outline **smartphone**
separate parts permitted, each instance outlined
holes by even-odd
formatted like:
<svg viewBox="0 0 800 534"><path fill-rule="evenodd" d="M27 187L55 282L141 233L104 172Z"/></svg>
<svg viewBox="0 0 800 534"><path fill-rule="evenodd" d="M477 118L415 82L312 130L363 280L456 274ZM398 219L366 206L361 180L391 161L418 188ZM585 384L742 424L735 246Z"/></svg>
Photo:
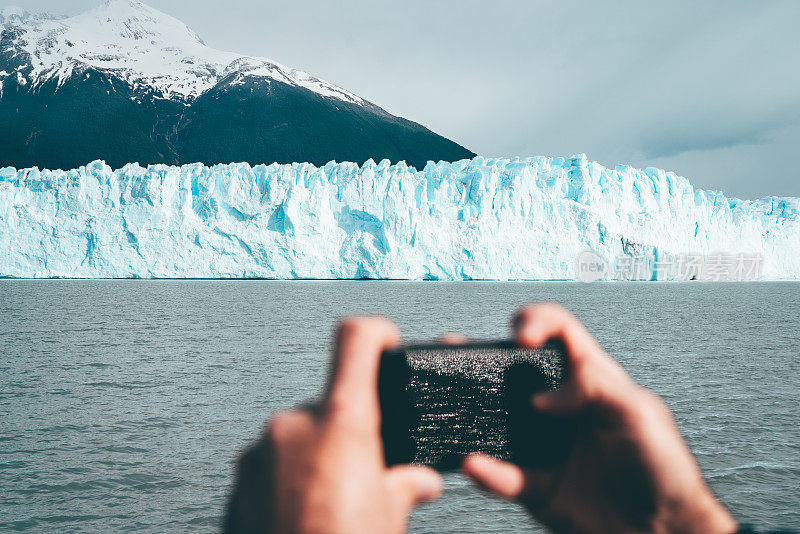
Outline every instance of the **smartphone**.
<svg viewBox="0 0 800 534"><path fill-rule="evenodd" d="M568 372L564 346L559 340L551 340L539 349L533 350L520 347L512 341L482 342L455 345L443 344L410 345L382 353L379 375L379 395L381 411L381 431L387 465L410 463L428 465L442 471L459 468L464 456L472 452L482 452L529 467L544 467L561 463L569 452L574 438L575 422L569 418L549 416L533 410L530 400L534 393L560 387Z"/></svg>

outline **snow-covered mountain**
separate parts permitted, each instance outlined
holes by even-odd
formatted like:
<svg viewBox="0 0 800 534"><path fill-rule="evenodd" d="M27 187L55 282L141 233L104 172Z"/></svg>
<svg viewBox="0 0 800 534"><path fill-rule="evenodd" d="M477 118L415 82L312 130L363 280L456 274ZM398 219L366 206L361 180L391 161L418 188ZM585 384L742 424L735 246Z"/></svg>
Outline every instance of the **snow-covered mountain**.
<svg viewBox="0 0 800 534"><path fill-rule="evenodd" d="M216 50L205 45L201 38L183 23L136 0L110 0L98 7L73 17L30 14L18 8L5 8L0 14L0 117L15 125L1 137L0 164L31 165L70 168L99 157L116 166L132 161L143 163L167 163L235 161L266 162L310 161L321 164L331 160L379 158L403 159L421 166L429 159L459 159L472 153L412 122L394 116L350 92L304 72L286 67L272 60ZM220 141L229 143L228 150L219 150Z"/></svg>
<svg viewBox="0 0 800 534"><path fill-rule="evenodd" d="M109 0L102 5L74 17L64 18L31 14L17 8L5 8L0 15L0 24L15 34L4 44L5 52L25 60L10 75L22 75L34 88L53 78L62 84L76 74L91 69L111 74L127 82L134 88L152 91L166 98L190 101L233 74L238 77L254 76L269 78L311 90L322 95L360 104L365 102L356 95L301 71L289 68L269 59L243 56L210 48L182 22L135 0Z"/></svg>

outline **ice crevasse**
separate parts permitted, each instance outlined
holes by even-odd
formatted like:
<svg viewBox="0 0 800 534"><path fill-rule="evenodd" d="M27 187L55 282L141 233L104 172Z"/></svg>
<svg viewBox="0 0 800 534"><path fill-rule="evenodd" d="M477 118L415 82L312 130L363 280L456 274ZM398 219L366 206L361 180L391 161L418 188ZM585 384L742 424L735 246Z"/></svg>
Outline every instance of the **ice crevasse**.
<svg viewBox="0 0 800 534"><path fill-rule="evenodd" d="M720 193L694 189L687 179L656 168L605 167L580 156L569 158L483 159L430 163L422 170L388 162L309 164L148 166L129 164L115 171L99 160L72 171L0 168L0 277L157 278L368 278L460 280L465 279L574 279L576 256L588 248L609 259L625 254L696 253L757 253L763 255L763 279L800 279L800 199L771 197L752 201L727 198Z"/></svg>

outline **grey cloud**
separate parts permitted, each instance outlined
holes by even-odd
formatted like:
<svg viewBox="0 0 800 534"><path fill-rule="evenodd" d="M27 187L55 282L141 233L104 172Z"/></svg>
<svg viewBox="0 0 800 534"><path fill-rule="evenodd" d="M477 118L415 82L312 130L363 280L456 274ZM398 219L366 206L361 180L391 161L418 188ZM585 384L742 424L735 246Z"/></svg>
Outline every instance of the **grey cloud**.
<svg viewBox="0 0 800 534"><path fill-rule="evenodd" d="M663 129L654 128L649 136L643 138L640 145L643 155L648 158L671 158L688 152L716 150L734 148L745 145L761 145L769 143L787 127L800 125L800 110L791 109L775 117L768 117L761 121L733 124L727 121L700 124L696 121L690 121L681 128L676 128L671 125Z"/></svg>
<svg viewBox="0 0 800 534"><path fill-rule="evenodd" d="M618 163L661 166L687 176L697 187L721 189L734 196L749 197L776 194L800 196L800 167L776 154L799 146L797 119L800 115L800 69L793 68L800 56L799 3L790 1L740 2L736 1L647 3L631 1L601 2L410 0L404 2L301 0L202 2L198 0L148 0L151 5L183 20L213 47L270 57L343 86L389 111L421 123L479 153L495 156L564 155L581 152L609 166ZM24 8L77 12L100 0L14 0Z"/></svg>

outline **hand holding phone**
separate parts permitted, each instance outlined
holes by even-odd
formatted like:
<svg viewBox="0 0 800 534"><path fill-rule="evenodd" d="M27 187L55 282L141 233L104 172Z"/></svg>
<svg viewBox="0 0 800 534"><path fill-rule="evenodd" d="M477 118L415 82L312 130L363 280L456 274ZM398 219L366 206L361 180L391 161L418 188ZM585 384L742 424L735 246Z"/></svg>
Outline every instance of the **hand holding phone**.
<svg viewBox="0 0 800 534"><path fill-rule="evenodd" d="M530 512L554 531L645 531L721 533L737 531L736 522L709 490L665 403L635 383L567 310L554 304L539 304L522 309L513 322L516 344L502 343L477 346L436 346L433 354L414 356L416 347L381 354L387 347L396 347L401 335L394 325L380 318L355 318L344 321L338 331L331 380L319 410L300 409L275 415L259 443L243 455L226 517L225 531L298 531L302 525L321 531L338 524L340 532L402 531L415 504L436 498L441 490L441 477L425 465L395 465L404 460L450 468L463 453L484 449L496 457L472 454L463 462L463 470L484 489L527 506ZM555 337L563 341L569 353L555 346L561 372L552 373L546 356L514 356ZM537 411L531 409L530 394L537 389L558 387L555 394L535 396ZM545 414L569 414L573 419L544 418ZM486 439L500 428L498 439Z"/></svg>

